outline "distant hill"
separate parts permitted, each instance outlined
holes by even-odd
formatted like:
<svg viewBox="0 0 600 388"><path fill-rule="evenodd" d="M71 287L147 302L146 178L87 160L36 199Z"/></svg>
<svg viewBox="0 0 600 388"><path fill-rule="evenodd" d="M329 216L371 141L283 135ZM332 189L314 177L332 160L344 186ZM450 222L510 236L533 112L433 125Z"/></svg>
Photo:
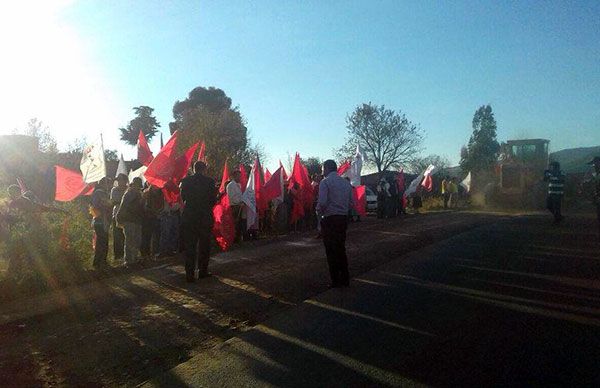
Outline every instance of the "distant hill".
<svg viewBox="0 0 600 388"><path fill-rule="evenodd" d="M593 147L585 147L566 149L555 152L550 154L550 159L557 161L561 164L561 169L566 173L582 173L587 171L589 167L586 163L594 156L600 156L600 146L595 146Z"/></svg>

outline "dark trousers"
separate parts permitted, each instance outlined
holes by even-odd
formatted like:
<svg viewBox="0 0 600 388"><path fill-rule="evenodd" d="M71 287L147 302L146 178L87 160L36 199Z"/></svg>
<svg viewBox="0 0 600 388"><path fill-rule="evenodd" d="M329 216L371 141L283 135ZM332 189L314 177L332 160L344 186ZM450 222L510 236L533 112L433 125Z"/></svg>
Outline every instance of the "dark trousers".
<svg viewBox="0 0 600 388"><path fill-rule="evenodd" d="M104 224L95 222L94 225L95 240L94 255L93 264L95 267L107 265L108 243L108 232L109 231L105 230Z"/></svg>
<svg viewBox="0 0 600 388"><path fill-rule="evenodd" d="M142 240L140 248L140 252L142 256L146 256L153 255L159 253L160 231L160 219L156 217L146 217L142 226Z"/></svg>
<svg viewBox="0 0 600 388"><path fill-rule="evenodd" d="M200 276L206 275L208 272L208 266L210 254L211 240L212 225L204 225L184 223L182 224L184 239L185 260L186 275L190 277L194 276L196 268L198 268Z"/></svg>
<svg viewBox="0 0 600 388"><path fill-rule="evenodd" d="M450 193L444 193L443 196L443 203L444 209L446 209L448 208L448 204L450 199Z"/></svg>
<svg viewBox="0 0 600 388"><path fill-rule="evenodd" d="M562 205L562 195L553 194L549 194L547 198L547 207L549 211L553 214L555 222L560 222L562 219L561 209Z"/></svg>
<svg viewBox="0 0 600 388"><path fill-rule="evenodd" d="M231 211L234 219L235 225L235 242L240 242L245 232L246 220L241 217L242 210L241 205L231 205Z"/></svg>
<svg viewBox="0 0 600 388"><path fill-rule="evenodd" d="M122 228L116 226L116 222L114 221L112 222L113 238L113 251L115 259L122 259L124 255L124 233Z"/></svg>
<svg viewBox="0 0 600 388"><path fill-rule="evenodd" d="M321 222L323 240L326 252L332 285L333 287L348 286L349 282L348 263L345 245L348 220L347 216L336 215L323 218Z"/></svg>

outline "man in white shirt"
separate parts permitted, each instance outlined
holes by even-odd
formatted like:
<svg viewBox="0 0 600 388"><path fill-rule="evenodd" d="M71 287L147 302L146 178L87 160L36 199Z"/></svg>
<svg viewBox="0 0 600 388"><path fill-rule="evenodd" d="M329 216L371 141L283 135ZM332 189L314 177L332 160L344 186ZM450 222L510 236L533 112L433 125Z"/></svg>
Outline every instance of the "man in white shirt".
<svg viewBox="0 0 600 388"><path fill-rule="evenodd" d="M242 217L242 192L240 183L240 170L233 171L231 178L233 179L226 185L226 192L229 198L229 201L235 221L236 229L236 234L235 241L239 242L241 237L244 232L244 224Z"/></svg>
<svg viewBox="0 0 600 388"><path fill-rule="evenodd" d="M345 287L349 286L348 262L345 246L348 217L349 212L353 205L353 200L352 187L349 181L340 177L337 173L337 166L334 160L326 160L323 164L323 173L324 179L320 182L317 208L322 218L321 223L324 243L332 282L330 287Z"/></svg>

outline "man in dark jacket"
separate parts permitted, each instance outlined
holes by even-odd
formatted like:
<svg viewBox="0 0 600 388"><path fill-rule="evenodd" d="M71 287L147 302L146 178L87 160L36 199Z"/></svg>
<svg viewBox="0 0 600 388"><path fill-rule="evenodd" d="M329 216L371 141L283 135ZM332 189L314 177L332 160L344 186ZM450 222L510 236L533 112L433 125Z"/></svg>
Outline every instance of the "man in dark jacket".
<svg viewBox="0 0 600 388"><path fill-rule="evenodd" d="M200 160L194 163L194 175L184 178L180 185L184 208L182 214L182 230L184 238L186 277L187 282L194 282L196 269L198 269L200 278L209 277L208 266L210 253L211 235L214 221L213 216L213 210L217 197L217 191L214 179L204 176L206 169L206 164Z"/></svg>

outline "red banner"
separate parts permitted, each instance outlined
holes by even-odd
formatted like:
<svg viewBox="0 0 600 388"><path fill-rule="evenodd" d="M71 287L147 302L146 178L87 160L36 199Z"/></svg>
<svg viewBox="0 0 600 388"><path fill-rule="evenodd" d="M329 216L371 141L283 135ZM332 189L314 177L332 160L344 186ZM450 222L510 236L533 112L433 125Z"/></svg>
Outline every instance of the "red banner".
<svg viewBox="0 0 600 388"><path fill-rule="evenodd" d="M55 168L56 179L55 198L56 201L61 201L66 202L71 201L81 195L91 195L94 186L84 183L82 174L57 165Z"/></svg>

